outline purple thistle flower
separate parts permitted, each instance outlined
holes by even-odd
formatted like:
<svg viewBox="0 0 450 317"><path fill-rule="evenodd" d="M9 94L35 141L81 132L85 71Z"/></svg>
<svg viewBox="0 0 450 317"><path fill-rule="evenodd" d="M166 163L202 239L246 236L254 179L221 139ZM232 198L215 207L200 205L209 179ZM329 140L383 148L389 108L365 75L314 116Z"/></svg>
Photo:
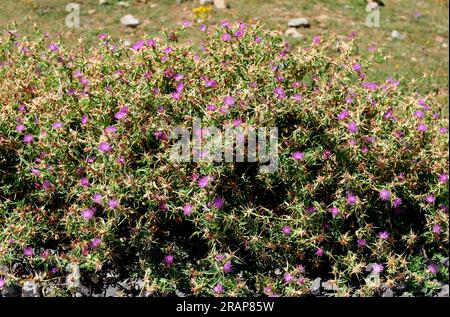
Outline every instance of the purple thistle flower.
<svg viewBox="0 0 450 317"><path fill-rule="evenodd" d="M442 183L447 183L449 178L450 177L446 174L440 174L439 177L439 182Z"/></svg>
<svg viewBox="0 0 450 317"><path fill-rule="evenodd" d="M59 48L57 44L55 43L51 43L48 45L48 49L53 52L58 51Z"/></svg>
<svg viewBox="0 0 450 317"><path fill-rule="evenodd" d="M389 200L391 196L391 192L387 189L383 189L379 192L379 196L382 201L387 201Z"/></svg>
<svg viewBox="0 0 450 317"><path fill-rule="evenodd" d="M379 86L375 83L369 82L364 82L363 85L363 87L369 90L376 90L378 87Z"/></svg>
<svg viewBox="0 0 450 317"><path fill-rule="evenodd" d="M97 193L96 192L93 196L92 201L93 199L93 202L99 205L102 205L102 202L103 198L101 194Z"/></svg>
<svg viewBox="0 0 450 317"><path fill-rule="evenodd" d="M294 278L293 277L291 273L287 272L286 272L283 277L283 281L284 279L285 283L289 283L288 284L292 282Z"/></svg>
<svg viewBox="0 0 450 317"><path fill-rule="evenodd" d="M350 205L356 205L358 202L358 197L351 192L348 192L347 195L347 203Z"/></svg>
<svg viewBox="0 0 450 317"><path fill-rule="evenodd" d="M23 138L23 142L26 143L31 143L35 140L34 139L33 135L29 134L25 135Z"/></svg>
<svg viewBox="0 0 450 317"><path fill-rule="evenodd" d="M338 114L338 120L342 121L349 115L349 111L347 109Z"/></svg>
<svg viewBox="0 0 450 317"><path fill-rule="evenodd" d="M438 272L438 266L434 263L432 263L428 265L427 268L430 273L434 275L436 275Z"/></svg>
<svg viewBox="0 0 450 317"><path fill-rule="evenodd" d="M403 202L401 198L397 197L393 200L393 204L392 202L394 208L399 208L402 204Z"/></svg>
<svg viewBox="0 0 450 317"><path fill-rule="evenodd" d="M81 186L84 187L89 187L90 183L89 185L89 182L88 178L84 177L83 177L80 182Z"/></svg>
<svg viewBox="0 0 450 317"><path fill-rule="evenodd" d="M86 208L88 209L84 209L81 214L84 219L88 220L92 219L95 212L95 209Z"/></svg>
<svg viewBox="0 0 450 317"><path fill-rule="evenodd" d="M332 156L332 152L329 150L325 150L322 155L323 160L327 160Z"/></svg>
<svg viewBox="0 0 450 317"><path fill-rule="evenodd" d="M364 239L358 239L357 242L358 246L361 247L361 248L366 246L367 245L367 241Z"/></svg>
<svg viewBox="0 0 450 317"><path fill-rule="evenodd" d="M201 188L206 188L204 187L208 186L209 182L209 176L206 176L199 178L198 182L198 186Z"/></svg>
<svg viewBox="0 0 450 317"><path fill-rule="evenodd" d="M297 161L305 159L304 158L304 152L297 152L299 151L292 153L292 155L293 159Z"/></svg>
<svg viewBox="0 0 450 317"><path fill-rule="evenodd" d="M233 106L235 104L235 100L234 98L230 96L226 96L224 99L224 104L227 106Z"/></svg>
<svg viewBox="0 0 450 317"><path fill-rule="evenodd" d="M333 217L334 218L340 214L340 212L339 208L333 206L330 210L331 213Z"/></svg>
<svg viewBox="0 0 450 317"><path fill-rule="evenodd" d="M347 127L349 132L352 133L356 133L358 131L358 127L356 123L355 122L351 122L347 125L349 126Z"/></svg>
<svg viewBox="0 0 450 317"><path fill-rule="evenodd" d="M437 235L440 235L442 232L442 227L439 225L434 225L432 229L432 232Z"/></svg>
<svg viewBox="0 0 450 317"><path fill-rule="evenodd" d="M379 232L378 237L383 240L387 240L388 239L390 234L386 231L381 231L383 232Z"/></svg>
<svg viewBox="0 0 450 317"><path fill-rule="evenodd" d="M117 208L118 206L118 201L114 199L110 199L108 203L108 207L112 210Z"/></svg>
<svg viewBox="0 0 450 317"><path fill-rule="evenodd" d="M154 39L150 39L146 41L146 45L150 47L155 47L156 45L156 40Z"/></svg>
<svg viewBox="0 0 450 317"><path fill-rule="evenodd" d="M16 127L16 131L19 132L23 132L27 129L26 128L24 125L20 124L19 123Z"/></svg>
<svg viewBox="0 0 450 317"><path fill-rule="evenodd" d="M358 73L361 72L362 68L361 64L357 63L354 63L353 66L353 70Z"/></svg>
<svg viewBox="0 0 450 317"><path fill-rule="evenodd" d="M101 243L102 240L99 238L96 238L92 239L90 245L92 249L93 247L93 249L98 247Z"/></svg>
<svg viewBox="0 0 450 317"><path fill-rule="evenodd" d="M383 272L384 268L383 264L380 264L377 263L373 264L372 268L372 272L375 273L379 273Z"/></svg>
<svg viewBox="0 0 450 317"><path fill-rule="evenodd" d="M229 33L225 33L221 36L221 40L224 42L230 41L231 39L231 35Z"/></svg>
<svg viewBox="0 0 450 317"><path fill-rule="evenodd" d="M219 294L223 293L224 289L222 284L218 283L215 287L214 285L213 291L217 294Z"/></svg>
<svg viewBox="0 0 450 317"><path fill-rule="evenodd" d="M105 128L105 132L109 134L113 134L117 132L117 128L114 126L109 126Z"/></svg>
<svg viewBox="0 0 450 317"><path fill-rule="evenodd" d="M191 214L193 210L193 206L191 204L187 204L185 206L184 204L183 210L183 214L186 216L192 215Z"/></svg>
<svg viewBox="0 0 450 317"><path fill-rule="evenodd" d="M226 273L230 273L232 271L233 267L232 263L233 262L230 261L226 262L223 266L223 272Z"/></svg>
<svg viewBox="0 0 450 317"><path fill-rule="evenodd" d="M414 116L420 119L423 119L424 117L424 112L419 110L417 110L416 112L415 110Z"/></svg>
<svg viewBox="0 0 450 317"><path fill-rule="evenodd" d="M281 230L282 232L283 233L287 235L290 235L292 232L292 230L290 226L286 225L284 225Z"/></svg>
<svg viewBox="0 0 450 317"><path fill-rule="evenodd" d="M313 45L316 45L320 43L321 41L321 37L319 36L314 36L313 39Z"/></svg>
<svg viewBox="0 0 450 317"><path fill-rule="evenodd" d="M217 209L220 209L223 205L225 201L222 197L215 197L213 200L213 207Z"/></svg>
<svg viewBox="0 0 450 317"><path fill-rule="evenodd" d="M63 127L63 124L60 122L56 122L52 124L52 128L55 129L57 129Z"/></svg>
<svg viewBox="0 0 450 317"><path fill-rule="evenodd" d="M435 196L431 194L427 195L425 198L425 202L428 204L434 204L436 200Z"/></svg>
<svg viewBox="0 0 450 317"><path fill-rule="evenodd" d="M215 257L217 261L221 262L221 261L225 260L225 256L221 254L217 254L219 255L215 255L217 256Z"/></svg>
<svg viewBox="0 0 450 317"><path fill-rule="evenodd" d="M439 128L439 133L444 134L445 134L449 131L448 130L446 127L443 127Z"/></svg>
<svg viewBox="0 0 450 317"><path fill-rule="evenodd" d="M34 255L34 251L32 247L28 246L29 247L25 247L23 250L23 255L27 257L32 257Z"/></svg>
<svg viewBox="0 0 450 317"><path fill-rule="evenodd" d="M168 267L172 265L173 263L174 257L171 255L166 255L164 258L163 263L164 261L164 265Z"/></svg>
<svg viewBox="0 0 450 317"><path fill-rule="evenodd" d="M417 131L424 132L426 132L428 128L426 124L424 123L419 123L419 125L417 127Z"/></svg>
<svg viewBox="0 0 450 317"><path fill-rule="evenodd" d="M276 89L275 87L274 93L277 98L281 100L286 98L286 96L285 92L282 87L277 87Z"/></svg>
<svg viewBox="0 0 450 317"><path fill-rule="evenodd" d="M108 152L112 150L112 148L110 144L106 142L101 142L98 147L98 149L102 152Z"/></svg>
<svg viewBox="0 0 450 317"><path fill-rule="evenodd" d="M84 115L81 120L82 125L85 125L88 121L88 116L86 115Z"/></svg>
<svg viewBox="0 0 450 317"><path fill-rule="evenodd" d="M315 256L322 257L324 254L324 250L322 248L318 248L315 253L317 255Z"/></svg>

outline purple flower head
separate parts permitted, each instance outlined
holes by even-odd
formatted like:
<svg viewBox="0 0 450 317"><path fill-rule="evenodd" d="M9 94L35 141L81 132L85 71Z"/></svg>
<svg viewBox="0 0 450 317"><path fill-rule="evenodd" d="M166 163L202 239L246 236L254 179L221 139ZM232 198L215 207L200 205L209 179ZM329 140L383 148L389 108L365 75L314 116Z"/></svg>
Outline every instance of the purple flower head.
<svg viewBox="0 0 450 317"><path fill-rule="evenodd" d="M383 240L387 240L388 239L390 234L386 231L381 231L383 232L379 232L378 237Z"/></svg>
<svg viewBox="0 0 450 317"><path fill-rule="evenodd" d="M233 106L235 104L235 100L234 98L230 96L226 96L224 99L224 105L229 106Z"/></svg>
<svg viewBox="0 0 450 317"><path fill-rule="evenodd" d="M184 204L183 210L183 214L186 216L192 215L191 214L193 210L193 206L191 204L187 204L185 206Z"/></svg>
<svg viewBox="0 0 450 317"><path fill-rule="evenodd" d="M333 206L330 210L331 214L332 214L333 218L339 215L340 213L340 212L339 208Z"/></svg>
<svg viewBox="0 0 450 317"><path fill-rule="evenodd" d="M48 45L48 49L53 52L58 51L59 47L56 43L51 43Z"/></svg>
<svg viewBox="0 0 450 317"><path fill-rule="evenodd" d="M358 246L361 247L361 248L366 246L367 245L367 241L364 239L358 239L357 242Z"/></svg>
<svg viewBox="0 0 450 317"><path fill-rule="evenodd" d="M322 257L324 254L324 250L322 248L318 248L315 253L317 255L315 256Z"/></svg>
<svg viewBox="0 0 450 317"><path fill-rule="evenodd" d="M347 203L350 205L356 205L358 202L358 196L354 195L352 192L348 192L347 195Z"/></svg>
<svg viewBox="0 0 450 317"><path fill-rule="evenodd" d="M363 85L363 87L369 90L376 90L378 87L379 86L375 83L369 82L364 82Z"/></svg>
<svg viewBox="0 0 450 317"><path fill-rule="evenodd" d="M19 132L23 132L27 129L26 128L24 125L20 124L19 123L16 127L16 131Z"/></svg>
<svg viewBox="0 0 450 317"><path fill-rule="evenodd" d="M284 225L281 230L282 232L283 233L287 235L290 235L292 232L292 230L290 226L286 225Z"/></svg>
<svg viewBox="0 0 450 317"><path fill-rule="evenodd" d="M29 247L25 247L23 250L23 255L27 257L32 257L34 255L34 251L32 247L28 246Z"/></svg>
<svg viewBox="0 0 450 317"><path fill-rule="evenodd" d="M442 232L442 227L439 225L434 225L432 229L432 232L437 235L440 235Z"/></svg>
<svg viewBox="0 0 450 317"><path fill-rule="evenodd" d="M217 294L219 294L223 293L224 289L222 284L218 283L215 287L214 285L213 291Z"/></svg>
<svg viewBox="0 0 450 317"><path fill-rule="evenodd" d="M111 145L109 143L105 142L101 142L98 147L98 149L102 152L110 152L112 149Z"/></svg>
<svg viewBox="0 0 450 317"><path fill-rule="evenodd" d="M232 263L233 262L230 261L226 262L223 266L223 272L226 273L230 273L232 271L233 267Z"/></svg>
<svg viewBox="0 0 450 317"><path fill-rule="evenodd" d="M88 121L88 116L86 115L84 115L81 120L82 125L85 125Z"/></svg>
<svg viewBox="0 0 450 317"><path fill-rule="evenodd" d="M198 179L198 185L200 188L204 188L208 186L209 182L209 176L204 176Z"/></svg>
<svg viewBox="0 0 450 317"><path fill-rule="evenodd" d="M352 103L353 101L353 96L349 95L348 95L345 100L347 104L348 103Z"/></svg>
<svg viewBox="0 0 450 317"><path fill-rule="evenodd" d="M332 152L329 150L325 150L322 155L323 160L327 160L332 156Z"/></svg>
<svg viewBox="0 0 450 317"><path fill-rule="evenodd" d="M142 49L145 45L145 41L144 40L140 40L136 42L131 46L133 50L138 51Z"/></svg>
<svg viewBox="0 0 450 317"><path fill-rule="evenodd" d="M221 36L221 40L225 42L230 41L231 39L231 35L229 33L225 33Z"/></svg>
<svg viewBox="0 0 450 317"><path fill-rule="evenodd" d="M23 142L26 143L31 143L35 140L34 139L33 135L29 134L25 135L23 138Z"/></svg>
<svg viewBox="0 0 450 317"><path fill-rule="evenodd" d="M442 183L447 183L449 178L450 177L446 174L440 174L439 177L439 182Z"/></svg>
<svg viewBox="0 0 450 317"><path fill-rule="evenodd" d="M393 200L392 206L393 205L394 208L399 208L401 206L403 202L401 198L397 197Z"/></svg>
<svg viewBox="0 0 450 317"><path fill-rule="evenodd" d="M380 264L377 263L373 264L372 268L372 272L375 273L379 273L383 272L384 268L383 264Z"/></svg>
<svg viewBox="0 0 450 317"><path fill-rule="evenodd" d="M103 198L101 194L97 193L96 192L93 196L92 201L93 199L93 202L99 205L102 205L102 202Z"/></svg>
<svg viewBox="0 0 450 317"><path fill-rule="evenodd" d="M217 209L220 209L223 205L225 201L222 197L215 197L212 202L213 207Z"/></svg>
<svg viewBox="0 0 450 317"><path fill-rule="evenodd" d="M60 122L56 122L52 124L52 128L55 129L57 129L63 127L63 124Z"/></svg>
<svg viewBox="0 0 450 317"><path fill-rule="evenodd" d="M338 120L343 121L349 114L349 110L347 109L338 114Z"/></svg>
<svg viewBox="0 0 450 317"><path fill-rule="evenodd" d="M108 203L108 207L112 210L117 208L118 206L118 201L114 199L110 199Z"/></svg>
<svg viewBox="0 0 450 317"><path fill-rule="evenodd" d="M80 185L83 187L89 187L90 183L89 185L89 181L88 178L84 177L83 177L80 182Z"/></svg>
<svg viewBox="0 0 450 317"><path fill-rule="evenodd" d="M362 68L361 64L357 63L354 63L353 66L353 70L358 73L361 72Z"/></svg>
<svg viewBox="0 0 450 317"><path fill-rule="evenodd" d="M92 249L93 247L93 249L98 247L101 243L102 240L99 238L95 238L91 240L90 245Z"/></svg>
<svg viewBox="0 0 450 317"><path fill-rule="evenodd" d="M414 116L420 119L423 119L424 117L424 112L419 110L417 110L416 112L415 110Z"/></svg>
<svg viewBox="0 0 450 317"><path fill-rule="evenodd" d="M288 284L292 282L294 279L291 273L287 272L286 272L283 277L283 281L284 279L285 283L289 283Z"/></svg>
<svg viewBox="0 0 450 317"><path fill-rule="evenodd" d="M87 220L92 219L95 212L95 209L86 208L88 209L84 209L81 214L83 218Z"/></svg>
<svg viewBox="0 0 450 317"><path fill-rule="evenodd" d="M437 274L439 270L438 271L438 266L434 263L432 263L428 265L427 268L430 273L434 275L436 275Z"/></svg>
<svg viewBox="0 0 450 317"><path fill-rule="evenodd" d="M163 263L164 261L164 265L168 267L172 265L173 263L174 257L171 255L166 255L164 258Z"/></svg>
<svg viewBox="0 0 450 317"><path fill-rule="evenodd" d="M358 127L356 123L354 122L350 122L347 127L349 132L352 133L356 133L358 131Z"/></svg>
<svg viewBox="0 0 450 317"><path fill-rule="evenodd" d="M379 192L379 196L382 201L387 201L389 200L391 196L391 192L387 189L383 189Z"/></svg>
<svg viewBox="0 0 450 317"><path fill-rule="evenodd" d="M321 41L321 37L319 36L314 36L313 39L313 45L316 45L320 43Z"/></svg>
<svg viewBox="0 0 450 317"><path fill-rule="evenodd" d="M297 152L299 151L292 153L292 155L293 159L297 161L305 159L304 158L304 152Z"/></svg>
<svg viewBox="0 0 450 317"><path fill-rule="evenodd" d="M182 20L182 26L186 28L190 27L191 26L191 22L187 21L188 20L184 20L183 22Z"/></svg>
<svg viewBox="0 0 450 317"><path fill-rule="evenodd" d="M150 39L146 41L146 45L150 47L155 47L156 45L156 40L154 39Z"/></svg>
<svg viewBox="0 0 450 317"><path fill-rule="evenodd" d="M225 261L225 256L221 254L217 254L219 255L215 255L217 256L215 257L217 261L222 262L224 259Z"/></svg>
<svg viewBox="0 0 450 317"><path fill-rule="evenodd" d="M286 98L286 96L285 92L282 87L277 87L276 89L275 87L274 93L277 98L281 100Z"/></svg>
<svg viewBox="0 0 450 317"><path fill-rule="evenodd" d="M109 126L105 128L105 132L109 134L113 134L117 132L117 128L114 126Z"/></svg>
<svg viewBox="0 0 450 317"><path fill-rule="evenodd" d="M425 202L428 204L434 204L436 200L436 197L434 195L430 194L425 197Z"/></svg>
<svg viewBox="0 0 450 317"><path fill-rule="evenodd" d="M428 128L426 124L424 123L419 123L417 127L417 131L424 132L426 132Z"/></svg>

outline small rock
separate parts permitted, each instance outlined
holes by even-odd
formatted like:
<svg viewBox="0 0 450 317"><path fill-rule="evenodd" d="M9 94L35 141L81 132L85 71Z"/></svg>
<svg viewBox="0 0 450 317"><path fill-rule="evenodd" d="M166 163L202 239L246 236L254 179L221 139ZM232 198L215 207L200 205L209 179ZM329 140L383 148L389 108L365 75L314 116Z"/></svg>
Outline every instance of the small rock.
<svg viewBox="0 0 450 317"><path fill-rule="evenodd" d="M447 283L446 286L445 284L437 295L437 297L449 297L449 286Z"/></svg>
<svg viewBox="0 0 450 317"><path fill-rule="evenodd" d="M385 5L382 0L367 0L367 3L375 3L380 6L384 6Z"/></svg>
<svg viewBox="0 0 450 317"><path fill-rule="evenodd" d="M37 284L32 281L26 281L23 286L22 289L22 297L39 297L39 288Z"/></svg>
<svg viewBox="0 0 450 317"><path fill-rule="evenodd" d="M304 38L303 37L303 35L298 32L296 28L290 27L292 28L287 29L284 34L286 38L287 37L290 37L296 39Z"/></svg>
<svg viewBox="0 0 450 317"><path fill-rule="evenodd" d="M373 265L376 263L370 263L366 266L365 271L365 272L369 273L372 272Z"/></svg>
<svg viewBox="0 0 450 317"><path fill-rule="evenodd" d="M371 10L371 11L375 10L379 8L379 4L376 2L369 2L366 8L367 9Z"/></svg>
<svg viewBox="0 0 450 317"><path fill-rule="evenodd" d="M323 282L322 284L322 288L325 290L323 291L334 292L338 291L338 286L334 284L327 282Z"/></svg>
<svg viewBox="0 0 450 317"><path fill-rule="evenodd" d="M77 288L77 291L85 297L90 297L91 293L89 288L87 286L81 285Z"/></svg>
<svg viewBox="0 0 450 317"><path fill-rule="evenodd" d="M21 295L22 288L20 285L16 284L12 284L2 290L2 295L5 297L20 297Z"/></svg>
<svg viewBox="0 0 450 317"><path fill-rule="evenodd" d="M176 296L181 297L185 297L189 296L187 294L182 292L178 290L175 290L175 292Z"/></svg>
<svg viewBox="0 0 450 317"><path fill-rule="evenodd" d="M200 5L204 6L209 4L213 4L215 2L212 0L200 0L199 3L200 1Z"/></svg>
<svg viewBox="0 0 450 317"><path fill-rule="evenodd" d="M137 19L132 15L128 14L128 15L123 16L120 21L122 25L129 27L137 27L140 23L138 19Z"/></svg>
<svg viewBox="0 0 450 317"><path fill-rule="evenodd" d="M394 39L402 40L406 37L398 31L397 30L393 30L391 34L391 37Z"/></svg>
<svg viewBox="0 0 450 317"><path fill-rule="evenodd" d="M317 278L311 283L310 290L313 295L320 296L321 294L321 278Z"/></svg>
<svg viewBox="0 0 450 317"><path fill-rule="evenodd" d="M97 11L94 9L92 9L88 11L88 14L91 15L95 13Z"/></svg>
<svg viewBox="0 0 450 317"><path fill-rule="evenodd" d="M118 297L122 294L121 293L120 289L114 286L108 286L108 288L106 290L105 297Z"/></svg>
<svg viewBox="0 0 450 317"><path fill-rule="evenodd" d="M382 293L381 296L384 297L394 297L394 293L392 289L390 288L385 288Z"/></svg>
<svg viewBox="0 0 450 317"><path fill-rule="evenodd" d="M226 1L224 0L214 0L213 3L214 1L214 6L218 9L226 9L227 7Z"/></svg>
<svg viewBox="0 0 450 317"><path fill-rule="evenodd" d="M413 297L413 294L409 293L410 292L405 292L399 297Z"/></svg>
<svg viewBox="0 0 450 317"><path fill-rule="evenodd" d="M309 21L305 18L295 18L297 19L292 19L288 22L288 26L291 27L297 28L300 27L310 27L310 25Z"/></svg>

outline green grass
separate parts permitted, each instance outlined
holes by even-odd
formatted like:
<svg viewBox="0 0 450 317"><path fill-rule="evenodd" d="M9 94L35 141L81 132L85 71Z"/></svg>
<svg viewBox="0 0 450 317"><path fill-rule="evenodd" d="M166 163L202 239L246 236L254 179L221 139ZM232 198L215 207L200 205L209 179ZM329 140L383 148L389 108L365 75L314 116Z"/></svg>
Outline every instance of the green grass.
<svg viewBox="0 0 450 317"><path fill-rule="evenodd" d="M356 32L362 56L369 59L375 54L368 49L374 46L389 57L385 63L375 65L368 73L370 80L379 81L389 76L399 79L406 88L416 90L421 94L436 93L444 104L448 104L448 74L449 58L448 49L449 27L448 2L440 0L385 0L386 6L381 8L380 28L370 28L365 25L366 13L364 0L306 0L302 1L284 0L263 1L259 0L229 0L230 10L213 11L208 22L213 23L226 19L247 21L251 19L258 20L272 29L283 31L287 28L287 21L291 18L302 16L310 19L312 25L310 29L299 30L306 36L303 41L290 41L294 45L308 45L314 35L332 32L346 37L350 32ZM97 0L3 0L0 10L0 24L2 28L13 21L19 21L26 17L30 18L22 28L22 33L32 32L34 23L43 31L54 34L60 31L67 45L79 45L78 39L83 39L84 45L90 45L100 32L107 32L115 37L131 41L150 35L156 35L161 28L180 23L184 19L194 21L193 9L199 6L197 0L186 1L177 5L175 0L129 0L130 7L122 7L117 5L118 0L109 0L109 5L99 6ZM71 2L79 3L81 8L81 27L77 29L70 29L65 26L65 5ZM135 29L126 28L120 25L120 18L126 14L132 14L141 20L141 25ZM392 40L390 34L395 28L407 37L401 41ZM201 35L195 26L186 36L195 40ZM416 10L423 15L419 18L414 17Z"/></svg>

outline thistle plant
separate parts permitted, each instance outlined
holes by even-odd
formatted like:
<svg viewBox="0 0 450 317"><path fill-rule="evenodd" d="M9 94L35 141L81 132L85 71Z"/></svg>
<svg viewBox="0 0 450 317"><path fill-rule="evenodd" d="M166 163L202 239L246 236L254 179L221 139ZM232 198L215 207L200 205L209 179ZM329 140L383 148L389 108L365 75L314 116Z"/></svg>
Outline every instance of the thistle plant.
<svg viewBox="0 0 450 317"><path fill-rule="evenodd" d="M200 50L191 43L181 44L177 41L189 24L172 31L165 30L160 38L145 38L128 47L102 33L92 48L66 50L57 38L37 34L22 38L14 25L0 37L0 264L21 270L0 273L0 288L36 271L50 278L64 274L66 266L79 266L81 275L95 275L109 266L132 265L134 272L145 279L146 295L163 296L180 289L197 296L308 296L311 280L318 276L332 280L338 287L338 296L347 296L356 284L362 296L374 295L378 286L406 283L417 290L437 275L449 282L439 258L448 257L448 119L432 95L422 96L403 90L401 82L389 77L382 83L370 82L364 72L372 65L359 57L355 38L317 37L308 46L291 50L279 35L260 26L224 21L216 27L202 28L206 36ZM176 126L192 131L193 119L200 117L205 126L277 127L279 164L276 173L259 173L259 163L198 161L183 163L170 161L170 150L175 141L170 135ZM379 282L367 284L366 267L370 264Z"/></svg>

